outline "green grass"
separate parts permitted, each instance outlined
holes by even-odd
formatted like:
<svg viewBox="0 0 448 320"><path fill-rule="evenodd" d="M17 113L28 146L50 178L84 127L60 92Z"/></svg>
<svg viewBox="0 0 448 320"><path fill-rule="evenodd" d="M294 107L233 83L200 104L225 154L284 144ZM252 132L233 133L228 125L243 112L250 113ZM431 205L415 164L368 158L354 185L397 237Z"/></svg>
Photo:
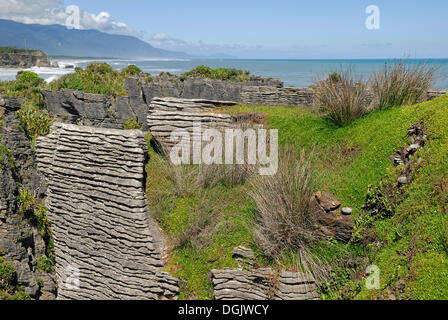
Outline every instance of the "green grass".
<svg viewBox="0 0 448 320"><path fill-rule="evenodd" d="M312 163L315 170L318 189L329 192L345 205L355 208L354 218L358 225L367 228L355 230L360 234L368 233L374 235L377 242L376 246L352 243L347 246L330 246L321 254L330 259L350 253L365 261L362 267L372 264L379 265L381 272L381 290L370 291L364 288L362 278L348 276L350 269L333 269L337 283L332 284L338 291L323 297L333 299L350 297L360 299L387 298L390 289L396 290L403 282L405 289L396 293L402 298L421 299L448 299L448 284L445 275L447 271L448 233L448 220L446 216L448 205L448 95L432 101L412 106L375 111L345 127L339 128L308 110L290 107L274 107L241 105L217 110L233 114L255 112L265 115L268 126L279 130L279 138L281 146L291 145L298 150L313 151ZM169 238L175 238L190 222L201 200L221 208L212 210L225 225L231 225L230 229L221 226L212 233L207 244L199 250L190 247L176 248L172 251L169 269L184 280L181 297L211 298L211 288L207 280L207 272L213 268L232 267L236 263L230 258L233 247L242 244L255 248L250 231L254 216L254 204L246 197L245 186L229 188L221 186L206 190L199 190L183 196L176 196L171 182L161 170L154 156L148 165L148 191L151 207ZM369 185L378 186L382 180L395 182L401 168L393 168L392 162L388 158L403 146L410 144L406 129L423 119L428 130L429 144L419 152L424 164L415 170L413 183L405 189L404 195L394 213L389 217L368 218L368 213L362 210L366 197ZM259 265L275 264L265 259L257 251ZM280 264L291 266L286 257ZM365 220L373 222L368 226Z"/></svg>
<svg viewBox="0 0 448 320"><path fill-rule="evenodd" d="M192 298L201 300L213 298L212 286L207 280L207 276L210 270L237 266L231 256L233 248L240 245L252 246L253 242L251 238L249 229L254 217L251 205L243 186L238 186L230 188L220 185L212 188L196 189L185 188L180 189L170 177L167 165L161 157L152 151L150 151L151 158L146 169L148 175L147 184L147 192L151 211L154 215L168 237L174 242L182 242L170 252L170 261L167 269L176 276L184 279L181 289L180 299ZM206 221L200 234L187 235L191 227L198 221Z"/></svg>

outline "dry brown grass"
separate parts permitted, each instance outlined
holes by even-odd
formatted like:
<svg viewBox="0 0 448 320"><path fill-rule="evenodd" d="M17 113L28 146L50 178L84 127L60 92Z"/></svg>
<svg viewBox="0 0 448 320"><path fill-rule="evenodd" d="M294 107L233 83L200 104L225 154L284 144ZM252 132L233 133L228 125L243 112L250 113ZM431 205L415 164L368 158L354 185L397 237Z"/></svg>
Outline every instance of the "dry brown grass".
<svg viewBox="0 0 448 320"><path fill-rule="evenodd" d="M384 69L372 75L370 79L370 86L375 96L374 105L376 109L384 109L396 106L412 105L426 100L428 91L433 83L433 77L435 69L423 64L419 65L409 65L402 62L391 65L385 65Z"/></svg>
<svg viewBox="0 0 448 320"><path fill-rule="evenodd" d="M338 77L331 76L326 79L318 81L314 87L315 93L314 102L319 112L325 113L329 120L339 126L344 126L363 116L369 112L372 98L368 90L368 84L361 79L357 79L351 71L342 71Z"/></svg>
<svg viewBox="0 0 448 320"><path fill-rule="evenodd" d="M257 210L257 218L254 228L253 237L260 250L268 257L275 260L281 259L284 254L292 254L296 262L297 268L303 272L310 272L317 281L325 281L328 276L328 268L310 250L311 246L324 238L316 233L314 225L311 220L312 209L310 205L310 200L315 190L315 185L310 160L303 150L299 156L291 148L287 148L281 153L278 171L275 176L261 176L255 175L250 182L249 194L256 204Z"/></svg>
<svg viewBox="0 0 448 320"><path fill-rule="evenodd" d="M310 211L310 201L313 191L313 184L310 164L305 158L303 152L298 160L294 159L294 153L291 151L286 151L280 162L277 174L272 176L255 176L251 182L249 194L256 204L258 211L258 218L255 230L255 237L261 250L269 257L274 258L280 256L285 249L307 247L311 241L315 239L309 217Z"/></svg>

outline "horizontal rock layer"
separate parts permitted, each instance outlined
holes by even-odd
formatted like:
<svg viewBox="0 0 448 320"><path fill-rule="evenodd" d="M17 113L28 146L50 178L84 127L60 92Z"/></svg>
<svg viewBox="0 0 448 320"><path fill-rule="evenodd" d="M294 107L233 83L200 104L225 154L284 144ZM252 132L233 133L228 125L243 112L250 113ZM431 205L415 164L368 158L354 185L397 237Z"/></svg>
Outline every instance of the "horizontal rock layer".
<svg viewBox="0 0 448 320"><path fill-rule="evenodd" d="M76 126L68 124L56 123L51 130L51 134L43 138L39 138L36 144L39 168L44 174L48 183L47 199L48 215L52 225L56 255L56 270L59 286L58 299L148 299L173 298L178 292L177 280L168 274L161 271L163 266L161 259L162 242L158 229L147 208L144 187L144 168L147 149L142 132L137 130L129 131Z"/></svg>
<svg viewBox="0 0 448 320"><path fill-rule="evenodd" d="M193 140L194 128L195 123L200 124L201 128L200 134L207 129L216 128L222 130L234 127L234 119L231 115L214 113L203 113L206 111L217 107L233 105L235 103L229 102L225 102L205 100L162 98L154 98L150 106L151 112L147 119L148 127L153 137L161 146L164 153L169 154L173 146L178 144L178 141L171 140L171 134L176 130L182 130L189 133Z"/></svg>
<svg viewBox="0 0 448 320"><path fill-rule="evenodd" d="M277 276L272 269L267 268L250 271L239 269L212 270L211 273L214 290L214 295L216 300L270 300L274 299L279 300L315 300L319 298L315 281L309 276L302 273L282 271Z"/></svg>

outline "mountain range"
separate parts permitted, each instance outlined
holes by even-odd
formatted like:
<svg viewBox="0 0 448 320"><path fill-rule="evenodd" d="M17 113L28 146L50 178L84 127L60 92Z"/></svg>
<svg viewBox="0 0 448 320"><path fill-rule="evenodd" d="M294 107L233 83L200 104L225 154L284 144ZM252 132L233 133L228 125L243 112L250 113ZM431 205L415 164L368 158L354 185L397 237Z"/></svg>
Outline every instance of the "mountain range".
<svg viewBox="0 0 448 320"><path fill-rule="evenodd" d="M187 58L190 56L185 53L165 50L153 47L148 43L132 36L118 35L105 33L95 30L83 30L69 29L61 25L49 25L27 24L20 23L13 21L0 19L0 46L36 49L41 50L50 56L62 56L77 57L108 58Z"/></svg>

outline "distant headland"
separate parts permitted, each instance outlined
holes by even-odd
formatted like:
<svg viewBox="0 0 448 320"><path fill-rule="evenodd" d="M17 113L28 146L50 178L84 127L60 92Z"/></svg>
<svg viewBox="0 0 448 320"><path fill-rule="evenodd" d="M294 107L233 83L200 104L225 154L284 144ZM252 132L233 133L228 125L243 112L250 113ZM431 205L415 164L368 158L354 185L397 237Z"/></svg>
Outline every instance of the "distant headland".
<svg viewBox="0 0 448 320"><path fill-rule="evenodd" d="M0 47L0 67L20 68L43 67L58 67L57 64L52 63L50 59L44 52L40 50L26 49L11 47Z"/></svg>

